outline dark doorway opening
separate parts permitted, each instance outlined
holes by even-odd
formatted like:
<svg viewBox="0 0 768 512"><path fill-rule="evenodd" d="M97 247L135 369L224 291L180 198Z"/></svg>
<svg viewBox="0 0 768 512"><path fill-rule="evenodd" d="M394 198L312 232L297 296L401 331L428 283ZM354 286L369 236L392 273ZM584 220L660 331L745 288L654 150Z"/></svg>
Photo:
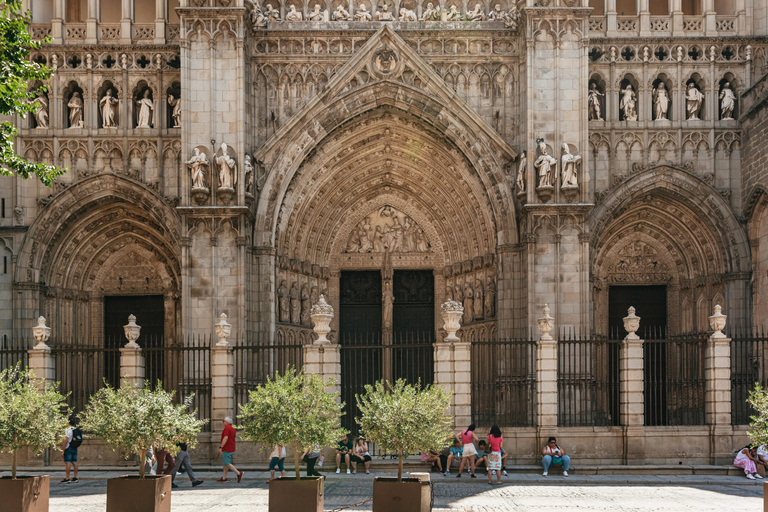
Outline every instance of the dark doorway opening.
<svg viewBox="0 0 768 512"><path fill-rule="evenodd" d="M627 316L628 308L631 306L636 308L636 315L641 317L640 328L637 334L644 339L660 339L666 337L667 329L667 297L666 286L652 285L654 286L610 286L609 291L609 332L622 338L626 335L623 324L623 318Z"/></svg>
<svg viewBox="0 0 768 512"><path fill-rule="evenodd" d="M432 270L395 270L393 284L394 303L393 308L393 346L391 379L394 381L401 378L411 383L432 384L434 375L433 356L434 352L433 345L435 335L434 328L434 276Z"/></svg>

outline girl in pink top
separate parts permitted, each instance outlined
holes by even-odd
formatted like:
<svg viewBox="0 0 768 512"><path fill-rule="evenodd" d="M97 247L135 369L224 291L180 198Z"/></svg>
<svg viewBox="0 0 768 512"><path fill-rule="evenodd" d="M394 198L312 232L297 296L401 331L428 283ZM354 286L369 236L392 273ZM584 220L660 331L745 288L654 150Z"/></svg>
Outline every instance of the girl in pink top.
<svg viewBox="0 0 768 512"><path fill-rule="evenodd" d="M492 485L492 471L495 470L497 477L497 483L501 484L501 470L502 460L501 447L503 442L503 438L500 429L497 425L493 425L487 438L486 442L490 447L491 453L488 457L487 469L488 483Z"/></svg>
<svg viewBox="0 0 768 512"><path fill-rule="evenodd" d="M461 474L466 461L468 469L472 478L476 478L475 471L475 461L477 453L474 443L479 440L474 433L475 425L471 424L467 429L456 434L455 438L459 440L463 445L463 449L461 461L457 478L461 477Z"/></svg>

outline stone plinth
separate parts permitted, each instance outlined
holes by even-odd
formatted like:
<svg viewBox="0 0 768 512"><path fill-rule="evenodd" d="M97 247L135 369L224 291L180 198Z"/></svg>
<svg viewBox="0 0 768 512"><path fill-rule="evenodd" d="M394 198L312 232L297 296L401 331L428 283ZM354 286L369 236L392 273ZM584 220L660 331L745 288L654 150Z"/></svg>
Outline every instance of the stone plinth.
<svg viewBox="0 0 768 512"><path fill-rule="evenodd" d="M454 396L453 400L454 406L454 422L456 427L471 424L471 343L467 342L453 342L453 386Z"/></svg>
<svg viewBox="0 0 768 512"><path fill-rule="evenodd" d="M325 345L308 345L303 348L304 352L304 369L306 373L319 375L325 381L331 379L335 379L335 385L328 387L324 387L325 391L337 394L337 401L340 401L340 376L341 372L340 361L340 346L337 344L329 344Z"/></svg>
<svg viewBox="0 0 768 512"><path fill-rule="evenodd" d="M145 381L145 360L141 348L135 347L126 347L120 348L121 357L120 360L120 373L121 385L127 385L138 388L143 388Z"/></svg>
<svg viewBox="0 0 768 512"><path fill-rule="evenodd" d="M232 347L228 345L217 345L212 347L211 352L212 364L211 368L212 386L211 411L211 422L213 430L220 430L223 419L228 416L234 417L237 411L235 409L234 386L234 356Z"/></svg>
<svg viewBox="0 0 768 512"><path fill-rule="evenodd" d="M557 341L552 339L544 339L544 335L549 337L546 332L536 345L536 398L537 424L543 435L550 435L543 431L554 431L557 426L558 415L557 364Z"/></svg>
<svg viewBox="0 0 768 512"><path fill-rule="evenodd" d="M50 347L46 347L41 349L35 348L28 350L28 368L36 381L40 390L44 390L47 385L55 382L55 361L51 353Z"/></svg>
<svg viewBox="0 0 768 512"><path fill-rule="evenodd" d="M708 339L705 354L705 411L706 423L712 428L712 438L714 442L712 448L712 464L723 464L730 463L732 456L732 449L731 438L733 431L731 424L731 383L730 338L712 336Z"/></svg>

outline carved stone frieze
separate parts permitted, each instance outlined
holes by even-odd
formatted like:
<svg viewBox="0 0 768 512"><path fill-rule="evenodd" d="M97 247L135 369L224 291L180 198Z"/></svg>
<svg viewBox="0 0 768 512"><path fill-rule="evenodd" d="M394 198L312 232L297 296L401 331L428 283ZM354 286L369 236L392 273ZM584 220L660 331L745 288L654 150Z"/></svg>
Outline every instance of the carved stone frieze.
<svg viewBox="0 0 768 512"><path fill-rule="evenodd" d="M371 252L382 253L388 250L393 253L426 252L430 251L430 245L424 230L410 217L390 206L385 206L363 219L353 230L349 237L343 252L350 253L367 253Z"/></svg>

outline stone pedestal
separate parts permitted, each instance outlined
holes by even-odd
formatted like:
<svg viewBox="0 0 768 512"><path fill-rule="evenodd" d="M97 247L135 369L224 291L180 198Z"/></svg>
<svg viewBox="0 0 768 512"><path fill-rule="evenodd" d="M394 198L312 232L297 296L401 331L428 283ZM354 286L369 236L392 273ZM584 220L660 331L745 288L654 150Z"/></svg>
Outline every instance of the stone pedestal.
<svg viewBox="0 0 768 512"><path fill-rule="evenodd" d="M228 345L217 345L211 348L212 367L211 368L212 387L211 410L211 423L214 430L220 430L219 426L224 418L228 416L234 417L237 412L235 409L234 386L234 356L232 347Z"/></svg>
<svg viewBox="0 0 768 512"><path fill-rule="evenodd" d="M120 386L126 385L138 388L143 388L145 381L145 360L141 348L127 346L120 349L121 354L120 363Z"/></svg>
<svg viewBox="0 0 768 512"><path fill-rule="evenodd" d="M335 379L335 384L329 387L325 387L325 391L335 393L337 393L337 401L340 401L340 376L341 372L340 361L340 345L336 344L328 344L324 345L308 345L304 347L304 369L306 373L319 375L325 381L331 379Z"/></svg>
<svg viewBox="0 0 768 512"><path fill-rule="evenodd" d="M39 390L44 390L47 385L55 382L55 362L50 349L51 348L47 347L41 349L35 348L28 350L28 368L37 382Z"/></svg>
<svg viewBox="0 0 768 512"><path fill-rule="evenodd" d="M466 428L471 422L471 344L467 342L439 342L434 345L434 384L454 393L447 414L453 418L455 428Z"/></svg>
<svg viewBox="0 0 768 512"><path fill-rule="evenodd" d="M620 423L625 429L626 449L625 462L629 464L640 462L645 456L644 416L644 372L643 339L624 339L621 344L620 357Z"/></svg>
<svg viewBox="0 0 768 512"><path fill-rule="evenodd" d="M556 429L558 420L557 407L558 400L557 379L557 340L544 338L549 337L546 333L537 343L536 360L536 398L537 424L542 436L547 436Z"/></svg>
<svg viewBox="0 0 768 512"><path fill-rule="evenodd" d="M731 371L730 350L730 338L718 338L710 337L707 342L705 357L705 411L706 423L710 425L713 442L712 449L712 464L725 464L730 463L732 456L731 398L731 388L730 375Z"/></svg>

